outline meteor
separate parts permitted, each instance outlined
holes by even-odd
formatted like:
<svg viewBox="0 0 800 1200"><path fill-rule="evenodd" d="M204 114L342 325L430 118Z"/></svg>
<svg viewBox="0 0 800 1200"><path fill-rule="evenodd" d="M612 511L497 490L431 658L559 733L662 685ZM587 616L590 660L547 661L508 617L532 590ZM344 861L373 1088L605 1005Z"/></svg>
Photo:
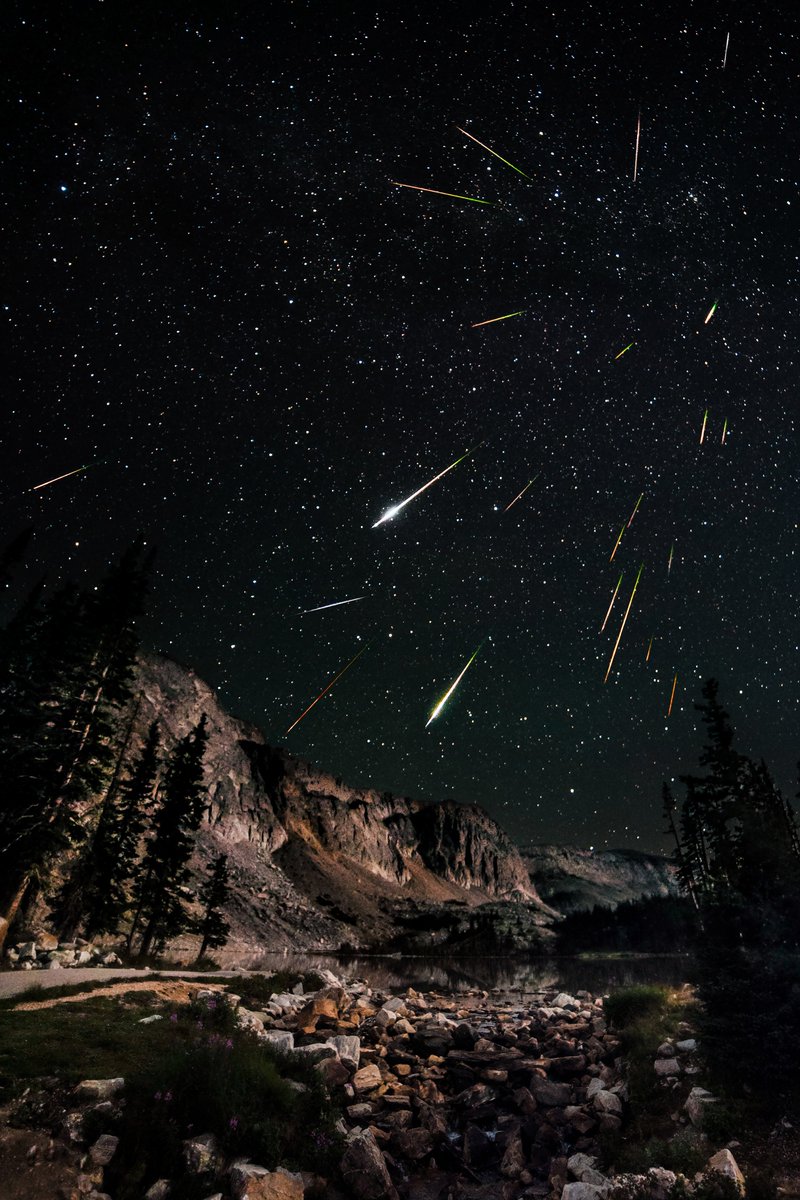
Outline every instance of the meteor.
<svg viewBox="0 0 800 1200"><path fill-rule="evenodd" d="M673 681L672 690L670 698L667 716L668 718L671 714L676 690L678 675L676 674Z"/></svg>
<svg viewBox="0 0 800 1200"><path fill-rule="evenodd" d="M611 554L609 561L613 561L618 548L621 542L626 526L627 525L623 524L619 535Z"/></svg>
<svg viewBox="0 0 800 1200"><path fill-rule="evenodd" d="M522 490L510 503L503 511L506 512L519 500L538 478L541 472L538 472L536 476L528 482Z"/></svg>
<svg viewBox="0 0 800 1200"><path fill-rule="evenodd" d="M90 463L77 468L39 484L29 490L38 490L82 472L88 469L96 463Z"/></svg>
<svg viewBox="0 0 800 1200"><path fill-rule="evenodd" d="M319 701L350 668L364 652L368 647L364 646L336 676L326 686L299 717L289 726L284 736L288 735L303 719Z"/></svg>
<svg viewBox="0 0 800 1200"><path fill-rule="evenodd" d="M355 598L347 599L342 601L334 602L307 610L301 610L302 615L312 613L335 607L354 603L366 597L360 596Z"/></svg>
<svg viewBox="0 0 800 1200"><path fill-rule="evenodd" d="M728 421L727 416L724 420L721 440L721 444L725 445L727 431Z"/></svg>
<svg viewBox="0 0 800 1200"><path fill-rule="evenodd" d="M646 662L648 662L650 658L651 653L654 639L655 638L651 637L648 647L646 655Z"/></svg>
<svg viewBox="0 0 800 1200"><path fill-rule="evenodd" d="M730 38L730 32L728 31L726 38L723 60L722 65L722 70L725 70L727 61Z"/></svg>
<svg viewBox="0 0 800 1200"><path fill-rule="evenodd" d="M711 308L706 316L704 320L704 324L708 324L714 315L716 310L718 306L718 300L715 300Z"/></svg>
<svg viewBox="0 0 800 1200"><path fill-rule="evenodd" d="M456 127L459 131L487 151L506 165L527 179L531 178L527 174L486 145L480 141L467 131L457 126Z"/></svg>
<svg viewBox="0 0 800 1200"><path fill-rule="evenodd" d="M639 155L641 125L641 112L639 112L637 120L637 125L635 149L635 157L633 175L633 181L635 182L637 178Z"/></svg>
<svg viewBox="0 0 800 1200"><path fill-rule="evenodd" d="M615 357L614 361L616 361L624 355L635 343L630 343L618 353Z"/></svg>
<svg viewBox="0 0 800 1200"><path fill-rule="evenodd" d="M427 728L440 714L448 700L455 690L463 677L482 648L483 642L472 655L460 673L431 712L425 727Z"/></svg>
<svg viewBox="0 0 800 1200"><path fill-rule="evenodd" d="M486 325L506 320L517 315L521 315L527 310L518 310L514 312L479 322L471 324L471 328L477 328Z"/></svg>
<svg viewBox="0 0 800 1200"><path fill-rule="evenodd" d="M674 543L673 543L670 550L668 561L668 573L670 572L674 554Z"/></svg>
<svg viewBox="0 0 800 1200"><path fill-rule="evenodd" d="M604 680L604 684L608 680L621 639L633 602L643 568L643 563L639 569L628 604L611 657Z"/></svg>
<svg viewBox="0 0 800 1200"><path fill-rule="evenodd" d="M407 188L411 190L416 190L424 192L462 200L488 206L497 206L495 203L478 198L471 197L458 194L449 193L436 189L415 185L411 185L394 181L389 181L395 186Z"/></svg>
<svg viewBox="0 0 800 1200"><path fill-rule="evenodd" d="M624 572L620 574L619 579L615 588L606 614L603 623L602 622L600 633L604 630L608 620L621 584Z"/></svg>
<svg viewBox="0 0 800 1200"><path fill-rule="evenodd" d="M709 410L707 408L705 411L699 439L699 444L703 444L704 440L707 422L708 414Z"/></svg>
<svg viewBox="0 0 800 1200"><path fill-rule="evenodd" d="M409 503L467 458L471 456L474 451L484 444L483 440L475 448L468 451L444 470L400 503L388 509L384 513L373 525L373 529L393 518Z"/></svg>
<svg viewBox="0 0 800 1200"><path fill-rule="evenodd" d="M638 510L640 505L643 498L644 493L642 493L638 499L635 506L630 518L627 524L626 528L630 528L630 526Z"/></svg>

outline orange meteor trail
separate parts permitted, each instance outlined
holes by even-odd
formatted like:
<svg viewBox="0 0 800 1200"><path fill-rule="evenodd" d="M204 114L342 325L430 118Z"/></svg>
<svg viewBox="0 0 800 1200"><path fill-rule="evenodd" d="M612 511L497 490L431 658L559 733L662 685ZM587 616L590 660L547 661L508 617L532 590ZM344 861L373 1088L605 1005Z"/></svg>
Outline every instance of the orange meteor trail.
<svg viewBox="0 0 800 1200"><path fill-rule="evenodd" d="M704 320L704 324L708 324L714 315L718 305L718 301L715 301L709 311Z"/></svg>
<svg viewBox="0 0 800 1200"><path fill-rule="evenodd" d="M534 482L539 478L540 471L534 478L530 480L522 490L510 503L503 511L506 512L520 499Z"/></svg>
<svg viewBox="0 0 800 1200"><path fill-rule="evenodd" d="M456 127L460 132L472 140L495 157L525 178L530 180L529 176L489 147L480 141L467 131L457 126Z"/></svg>
<svg viewBox="0 0 800 1200"><path fill-rule="evenodd" d="M671 693L668 710L667 717L671 715L676 689L678 676L676 674L673 681L672 691Z"/></svg>
<svg viewBox="0 0 800 1200"><path fill-rule="evenodd" d="M471 328L475 328L505 320L518 315L522 315L526 310L517 310L517 311L507 314L475 323L471 324Z"/></svg>
<svg viewBox="0 0 800 1200"><path fill-rule="evenodd" d="M638 499L635 506L630 518L627 524L626 528L630 528L630 526L638 510L640 505L643 498L644 493L642 493Z"/></svg>
<svg viewBox="0 0 800 1200"><path fill-rule="evenodd" d="M637 120L637 127L635 149L635 157L633 175L633 181L635 182L637 177L638 169L641 123L641 112L639 112Z"/></svg>
<svg viewBox="0 0 800 1200"><path fill-rule="evenodd" d="M624 523L623 525L615 545L612 551L609 561L613 561L618 548L621 542L626 526Z"/></svg>
<svg viewBox="0 0 800 1200"><path fill-rule="evenodd" d="M633 602L643 568L643 563L639 569L628 604L611 657L603 683L606 683L611 672L615 658L621 639Z"/></svg>
<svg viewBox="0 0 800 1200"><path fill-rule="evenodd" d="M358 653L335 677L323 690L307 708L290 726L287 730L285 736L289 734L334 685L350 668L367 648L365 645Z"/></svg>
<svg viewBox="0 0 800 1200"><path fill-rule="evenodd" d="M608 620L621 584L624 573L621 573L619 579L615 588L606 614L603 623L602 622L600 633L604 630Z"/></svg>
<svg viewBox="0 0 800 1200"><path fill-rule="evenodd" d="M648 647L646 655L646 662L649 661L652 649L654 638L651 637Z"/></svg>
<svg viewBox="0 0 800 1200"><path fill-rule="evenodd" d="M59 476L34 486L31 490L38 490L82 472L88 469L92 464L88 464L70 471Z"/></svg>
<svg viewBox="0 0 800 1200"><path fill-rule="evenodd" d="M395 186L406 188L443 196L462 200L489 206L497 206L493 203L482 199L457 194L449 193L436 189L414 185L410 185L394 181L389 181Z"/></svg>
<svg viewBox="0 0 800 1200"><path fill-rule="evenodd" d="M485 439L478 446L468 451L453 463L424 485L398 504L387 509L384 513L373 525L373 529L393 518L409 503L467 458L473 454L475 449L479 449L484 443Z"/></svg>
<svg viewBox="0 0 800 1200"><path fill-rule="evenodd" d="M615 357L614 361L616 361L624 355L635 343L630 343L618 353Z"/></svg>
<svg viewBox="0 0 800 1200"><path fill-rule="evenodd" d="M700 434L699 443L702 445L704 441L708 415L708 409L706 409L704 415L702 426Z"/></svg>

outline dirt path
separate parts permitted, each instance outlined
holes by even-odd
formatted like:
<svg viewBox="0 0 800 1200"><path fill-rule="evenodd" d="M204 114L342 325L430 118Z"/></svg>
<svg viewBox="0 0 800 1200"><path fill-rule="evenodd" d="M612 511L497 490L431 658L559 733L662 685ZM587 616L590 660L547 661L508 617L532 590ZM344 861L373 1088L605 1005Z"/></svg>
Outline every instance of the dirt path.
<svg viewBox="0 0 800 1200"><path fill-rule="evenodd" d="M189 1003L194 993L200 990L208 990L221 991L223 984L203 983L174 979L153 978L148 981L121 981L108 986L70 995L24 1001L16 1006L14 1011L33 1011L81 1001L89 997L93 998L124 995L134 992L147 992L156 995L159 999L177 1004Z"/></svg>

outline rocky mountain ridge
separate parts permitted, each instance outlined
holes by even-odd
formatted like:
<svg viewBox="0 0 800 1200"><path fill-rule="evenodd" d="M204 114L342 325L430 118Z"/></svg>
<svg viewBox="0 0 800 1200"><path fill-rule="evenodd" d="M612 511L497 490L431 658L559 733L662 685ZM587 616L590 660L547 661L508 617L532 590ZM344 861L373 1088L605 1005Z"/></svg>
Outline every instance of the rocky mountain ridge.
<svg viewBox="0 0 800 1200"><path fill-rule="evenodd" d="M542 899L563 914L599 907L614 908L620 904L652 896L677 896L679 892L674 863L668 857L631 850L596 850L587 848L541 844L529 846L521 850L521 857L527 868L532 882Z"/></svg>
<svg viewBox="0 0 800 1200"><path fill-rule="evenodd" d="M345 945L362 948L391 945L405 927L444 924L469 926L469 913L481 906L506 902L525 909L533 940L553 938L549 928L558 915L541 901L515 845L482 808L452 802L430 803L346 785L339 779L267 744L258 728L232 717L222 709L212 689L192 671L164 657L147 655L140 658L135 688L138 700L134 738L142 739L152 720L158 720L167 750L206 714L210 738L204 762L211 806L198 838L195 866L200 873L207 858L222 851L228 855L233 887L228 917L234 930L227 957L252 962L267 950L333 950Z"/></svg>

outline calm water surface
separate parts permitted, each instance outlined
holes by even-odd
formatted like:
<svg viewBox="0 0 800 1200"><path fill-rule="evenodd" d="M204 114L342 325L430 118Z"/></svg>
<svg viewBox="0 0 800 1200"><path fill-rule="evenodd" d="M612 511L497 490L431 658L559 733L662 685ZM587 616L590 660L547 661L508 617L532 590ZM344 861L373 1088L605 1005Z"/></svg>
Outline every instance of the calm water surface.
<svg viewBox="0 0 800 1200"><path fill-rule="evenodd" d="M554 989L570 992L585 990L594 994L605 994L616 988L636 984L661 984L678 987L689 980L689 960L682 956L641 957L632 959L553 958L528 960L494 957L454 958L366 956L343 957L290 954L266 955L250 964L251 968L271 972L281 969L304 971L328 969L343 979L363 979L379 989L398 990L413 987L418 990L464 991L473 988L519 992L533 992Z"/></svg>

